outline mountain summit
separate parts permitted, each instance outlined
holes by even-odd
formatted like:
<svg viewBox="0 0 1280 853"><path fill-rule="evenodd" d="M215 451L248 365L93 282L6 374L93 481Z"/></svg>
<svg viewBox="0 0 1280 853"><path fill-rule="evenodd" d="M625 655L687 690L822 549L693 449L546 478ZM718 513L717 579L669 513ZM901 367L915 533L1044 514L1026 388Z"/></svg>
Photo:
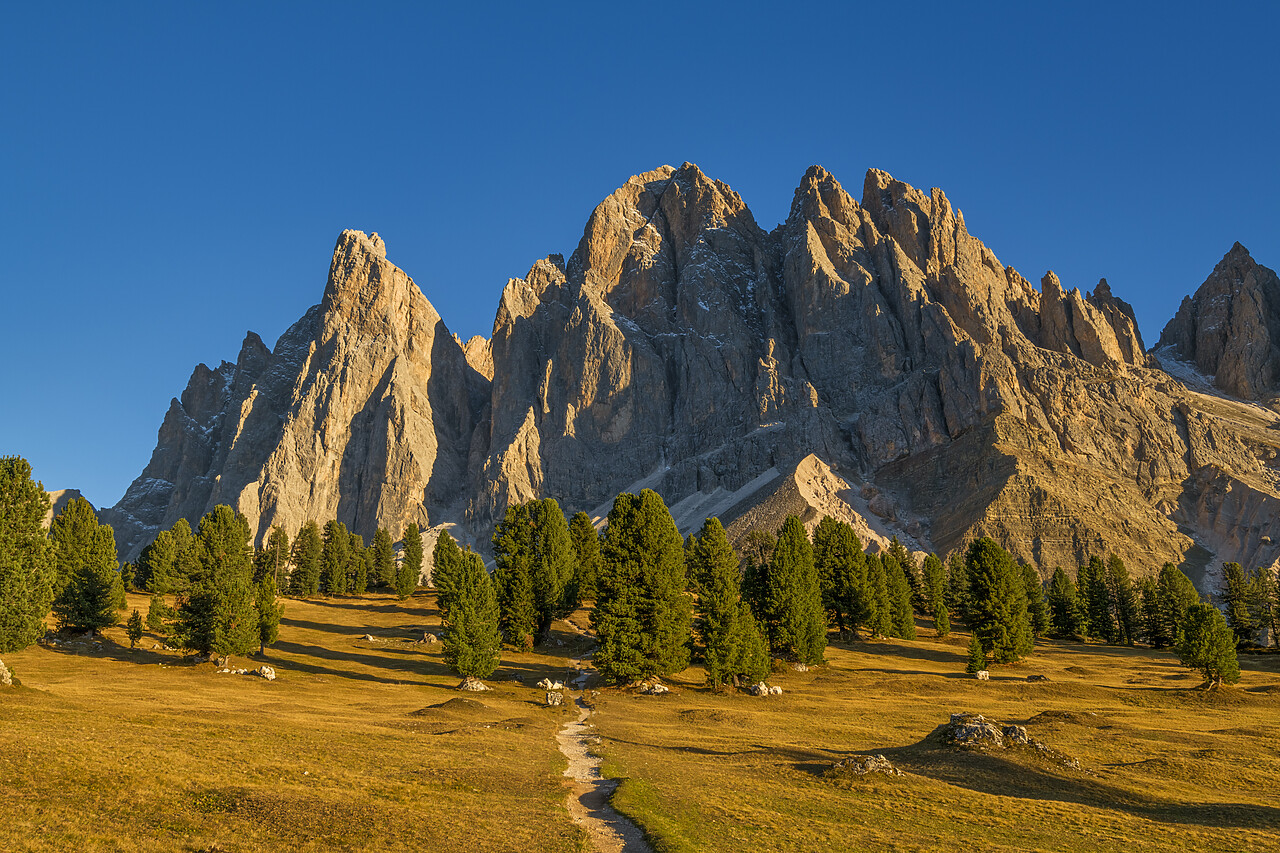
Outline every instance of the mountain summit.
<svg viewBox="0 0 1280 853"><path fill-rule="evenodd" d="M410 278L389 262L381 239L350 230L339 237L323 298L268 351L254 336L235 365L197 369L181 400L173 401L150 464L107 516L131 557L160 529L223 501L245 512L261 541L274 523L294 532L303 520L337 518L368 538L377 526L454 524L481 543L509 503L551 495L568 511L602 512L619 491L654 487L682 518L715 508L727 523L767 504L780 483L796 495L823 494L866 519L872 540L896 533L917 548L946 552L987 534L1042 570L1114 551L1141 572L1172 560L1196 577L1216 559L1269 565L1280 553L1268 525L1280 506L1272 460L1280 449L1274 413L1184 384L1146 353L1131 309L1103 280L1090 292L1067 288L1049 271L1037 289L969 233L963 216L939 189L924 193L876 169L867 172L859 201L819 165L805 172L785 223L766 233L736 192L687 163L634 176L597 206L569 260L553 254L503 288L491 338L459 343ZM1250 342L1269 348L1276 325L1266 311L1225 339L1201 333L1220 297L1247 302L1277 289L1274 273L1234 249L1210 278L1216 290L1185 303L1160 342L1206 375L1247 377L1250 400L1274 384L1268 358L1248 360ZM823 485L794 486L795 478L815 470Z"/></svg>

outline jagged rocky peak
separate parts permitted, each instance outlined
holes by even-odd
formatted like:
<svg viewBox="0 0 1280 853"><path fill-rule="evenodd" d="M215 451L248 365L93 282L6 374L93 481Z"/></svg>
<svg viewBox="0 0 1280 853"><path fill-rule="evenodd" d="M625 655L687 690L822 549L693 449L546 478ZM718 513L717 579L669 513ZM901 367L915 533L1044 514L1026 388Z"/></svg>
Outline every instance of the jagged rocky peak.
<svg viewBox="0 0 1280 853"><path fill-rule="evenodd" d="M1157 348L1161 355L1191 363L1220 389L1240 398L1273 402L1280 390L1280 279L1274 271L1257 263L1244 246L1236 242L1193 296L1185 297L1175 316L1164 328Z"/></svg>

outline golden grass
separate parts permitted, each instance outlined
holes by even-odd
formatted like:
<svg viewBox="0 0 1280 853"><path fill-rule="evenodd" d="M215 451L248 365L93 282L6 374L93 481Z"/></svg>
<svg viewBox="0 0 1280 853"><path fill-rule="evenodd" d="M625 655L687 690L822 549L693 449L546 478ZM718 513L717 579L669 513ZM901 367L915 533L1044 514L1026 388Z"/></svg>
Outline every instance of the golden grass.
<svg viewBox="0 0 1280 853"><path fill-rule="evenodd" d="M608 689L595 698L607 770L624 779L614 803L641 824L659 850L851 851L1280 850L1280 656L1243 656L1240 687L1205 693L1168 652L1041 642L1032 657L1017 666L994 669L988 684L963 676L966 633L939 643L923 625L921 640L834 644L824 668L772 677L787 693L770 699L707 691L698 667L666 680L675 692L658 698ZM423 592L404 603L386 595L288 602L280 641L263 660L277 669L275 683L183 662L178 653L153 651L150 635L130 652L121 627L108 631L102 647L34 648L4 657L24 686L0 693L0 803L0 848L6 851L363 850L572 851L582 849L585 837L569 820L554 733L572 712L542 707L542 691L506 680L510 676L563 678L568 660L586 644L567 624L544 654L506 654L487 694L459 694L436 645L415 644L423 629L439 630L432 596ZM955 710L1025 724L1032 736L1084 765L1073 771L1025 752L974 754L945 749L929 734ZM822 772L843 755L881 752L907 773L901 778L828 779ZM1047 683L1026 683L1031 672L1050 676ZM146 597L132 595L129 606L145 609ZM257 667L260 660L237 659L234 666Z"/></svg>
<svg viewBox="0 0 1280 853"><path fill-rule="evenodd" d="M661 698L609 692L600 698L597 718L608 771L624 780L613 802L645 827L659 850L895 851L1280 850L1280 657L1243 656L1241 686L1207 694L1171 654L1146 650L1040 642L1031 658L1013 667L993 668L990 683L963 676L967 633L940 642L935 639L839 644L828 649L828 666L805 673L785 672L770 679L786 690L782 697L757 698L706 691L696 668L666 681L676 691ZM931 733L956 710L1026 725L1030 735L1083 764L1075 771L1025 751L974 754L945 747ZM879 752L908 774L901 778L824 779L823 771L842 756ZM1049 676L1048 683L1025 682L1032 672Z"/></svg>

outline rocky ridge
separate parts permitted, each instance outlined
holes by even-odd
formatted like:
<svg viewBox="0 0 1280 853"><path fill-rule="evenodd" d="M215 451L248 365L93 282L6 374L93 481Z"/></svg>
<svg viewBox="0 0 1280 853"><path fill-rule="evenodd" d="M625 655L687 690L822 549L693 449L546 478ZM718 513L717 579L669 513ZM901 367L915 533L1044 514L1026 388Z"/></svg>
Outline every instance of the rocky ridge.
<svg viewBox="0 0 1280 853"><path fill-rule="evenodd" d="M766 233L735 191L688 163L635 176L596 207L574 254L542 259L502 292L491 337L459 342L406 274L388 262L382 240L349 230L339 238L324 298L269 350L251 333L236 364L199 368L166 417L152 462L105 519L116 525L124 554L135 554L156 530L224 501L248 515L260 540L276 522L293 532L303 519L337 517L367 537L378 526L453 524L480 542L509 503L544 496L598 514L619 491L650 487L661 492L688 529L712 506L729 523L765 505L828 512L842 504L870 543L895 533L922 549L947 551L978 535L995 535L1019 557L1046 570L1111 550L1143 572L1173 560L1196 576L1217 559L1271 565L1280 553L1269 529L1280 495L1273 463L1280 440L1274 413L1178 379L1146 352L1130 307L1103 280L1090 292L1065 288L1050 271L1036 288L968 233L964 218L940 190L923 193L878 170L868 171L858 201L820 166L805 172L786 221ZM1238 258L1234 248L1205 287L1239 279L1265 290L1275 273ZM1177 356L1228 377L1232 349L1197 343ZM1244 370L1256 387L1271 387L1266 367ZM1160 353L1193 339L1166 329ZM1187 318L1205 312L1191 300Z"/></svg>

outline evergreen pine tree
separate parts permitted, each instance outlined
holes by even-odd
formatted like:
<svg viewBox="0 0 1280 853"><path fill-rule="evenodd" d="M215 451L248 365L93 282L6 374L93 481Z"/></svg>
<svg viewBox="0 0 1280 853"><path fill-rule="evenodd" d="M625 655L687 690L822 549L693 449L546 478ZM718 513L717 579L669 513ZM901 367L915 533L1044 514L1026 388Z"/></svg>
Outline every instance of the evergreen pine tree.
<svg viewBox="0 0 1280 853"><path fill-rule="evenodd" d="M149 630L158 635L164 635L169 631L165 621L174 617L174 612L167 604L163 594L159 592L151 594L146 620L146 624Z"/></svg>
<svg viewBox="0 0 1280 853"><path fill-rule="evenodd" d="M129 640L131 649L136 648L136 643L142 637L144 632L142 616L137 609L134 609L126 624L126 633Z"/></svg>
<svg viewBox="0 0 1280 853"><path fill-rule="evenodd" d="M1137 582L1136 586L1141 617L1141 637L1154 648L1160 648L1169 644L1160 640L1161 626L1160 621L1158 583L1156 578L1146 577Z"/></svg>
<svg viewBox="0 0 1280 853"><path fill-rule="evenodd" d="M359 534L350 533L349 538L348 565L346 574L347 580L347 591L354 595L362 595L367 591L368 583L368 564L363 539Z"/></svg>
<svg viewBox="0 0 1280 853"><path fill-rule="evenodd" d="M269 570L256 585L254 604L257 616L259 653L264 655L266 646L274 644L278 638L283 606L277 599L277 590L274 573Z"/></svg>
<svg viewBox="0 0 1280 853"><path fill-rule="evenodd" d="M324 527L322 551L320 557L320 592L330 595L344 595L348 588L348 569L350 561L350 550L351 542L349 532L344 524L332 519Z"/></svg>
<svg viewBox="0 0 1280 853"><path fill-rule="evenodd" d="M1035 569L1028 565L1023 564L1021 568L1027 601L1028 613L1033 635L1037 639L1047 634L1051 626L1049 608L1044 596L1041 579Z"/></svg>
<svg viewBox="0 0 1280 853"><path fill-rule="evenodd" d="M495 565L494 579L499 607L501 632L505 641L522 650L530 650L538 638L538 613L532 574L534 520L531 513L533 502L508 507L502 521L497 525L493 538Z"/></svg>
<svg viewBox="0 0 1280 853"><path fill-rule="evenodd" d="M811 544L803 524L796 516L788 516L780 530L765 579L766 630L771 651L774 656L807 664L821 663L826 644L826 621Z"/></svg>
<svg viewBox="0 0 1280 853"><path fill-rule="evenodd" d="M577 512L569 523L569 532L577 562L577 574L574 580L574 586L579 600L594 600L597 596L596 578L598 574L601 557L600 537L590 517L584 512Z"/></svg>
<svg viewBox="0 0 1280 853"><path fill-rule="evenodd" d="M139 587L152 592L165 592L174 587L175 563L176 552L171 531L166 530L159 532L154 540L144 548L139 557L135 574L135 582Z"/></svg>
<svg viewBox="0 0 1280 853"><path fill-rule="evenodd" d="M930 612L922 578L915 559L902 544L895 535L891 537L888 553L900 566L908 584L912 609L924 613Z"/></svg>
<svg viewBox="0 0 1280 853"><path fill-rule="evenodd" d="M1052 635L1061 638L1067 638L1082 634L1082 622L1076 585L1059 565L1055 569L1049 585L1047 600L1049 611L1050 631Z"/></svg>
<svg viewBox="0 0 1280 853"><path fill-rule="evenodd" d="M45 620L54 597L58 571L54 548L47 538L43 523L50 502L41 483L32 480L30 463L19 456L0 457L0 653L18 651L32 644L45 631Z"/></svg>
<svg viewBox="0 0 1280 853"><path fill-rule="evenodd" d="M1254 589L1241 565L1236 562L1226 562L1223 567L1224 582L1221 593L1225 606L1226 623L1231 629L1239 646L1251 645L1256 641L1257 625L1254 619Z"/></svg>
<svg viewBox="0 0 1280 853"><path fill-rule="evenodd" d="M448 615L444 622L443 642L445 662L460 676L471 678L483 678L491 675L498 665L501 643L498 607L494 585L479 556L468 550L459 554L459 564L454 576L453 599Z"/></svg>
<svg viewBox="0 0 1280 853"><path fill-rule="evenodd" d="M54 604L53 611L61 628L95 632L116 624L118 619L117 611L122 609L124 599L123 588L117 568L115 543L112 529L106 525L98 525L84 548L77 548L73 555L64 551L64 559L77 561L69 580Z"/></svg>
<svg viewBox="0 0 1280 853"><path fill-rule="evenodd" d="M572 581L577 572L576 556L565 517L554 499L548 498L533 503L530 509L531 526L529 543L531 550L530 573L538 617L537 634L540 641L549 637L553 621L568 615L576 608L579 600Z"/></svg>
<svg viewBox="0 0 1280 853"><path fill-rule="evenodd" d="M909 569L905 568L893 554L892 549L881 557L887 584L892 626L891 635L898 638L912 640L916 639L911 587L907 576Z"/></svg>
<svg viewBox="0 0 1280 853"><path fill-rule="evenodd" d="M60 595L67 587L78 570L92 559L90 555L99 526L97 516L90 503L81 496L69 502L51 522L49 535L53 543L58 576L55 585L55 596Z"/></svg>
<svg viewBox="0 0 1280 853"><path fill-rule="evenodd" d="M1255 571L1252 579L1255 595L1254 601L1255 607L1253 619L1259 630L1267 633L1273 646L1280 647L1280 584L1274 571L1266 567L1258 567Z"/></svg>
<svg viewBox="0 0 1280 853"><path fill-rule="evenodd" d="M1112 608L1112 620L1116 627L1116 643L1132 646L1139 630L1140 616L1138 604L1131 577L1123 562L1118 556L1112 555L1107 564L1107 586Z"/></svg>
<svg viewBox="0 0 1280 853"><path fill-rule="evenodd" d="M419 584L423 560L423 549L420 531L416 524L411 524L403 531L402 544L403 552L396 576L396 590L399 600L405 600L412 594Z"/></svg>
<svg viewBox="0 0 1280 853"><path fill-rule="evenodd" d="M948 609L967 625L971 623L969 610L970 588L967 566L962 553L958 550L950 554L947 561L948 577L947 591L948 595Z"/></svg>
<svg viewBox="0 0 1280 853"><path fill-rule="evenodd" d="M1010 555L997 543L986 536L971 543L966 558L967 570L970 581L972 601L973 630L995 663L1010 663L1029 653L1033 646L1032 635L1027 606L1025 584L1021 572Z"/></svg>
<svg viewBox="0 0 1280 853"><path fill-rule="evenodd" d="M893 607L890 594L889 583L884 562L881 555L868 553L865 557L867 570L867 577L869 613L867 625L873 637L888 637L894 635Z"/></svg>
<svg viewBox="0 0 1280 853"><path fill-rule="evenodd" d="M289 546L288 535L281 526L272 526L266 545L255 561L254 583L260 583L263 577L268 573L273 576L277 589L284 589L287 582L289 569Z"/></svg>
<svg viewBox="0 0 1280 853"><path fill-rule="evenodd" d="M866 557L852 526L826 515L815 528L813 539L814 561L817 569L824 608L844 639L853 635L858 627L866 623L870 614L870 605L867 578Z"/></svg>
<svg viewBox="0 0 1280 853"><path fill-rule="evenodd" d="M185 648L221 655L248 654L259 644L258 618L254 607L255 591L252 581L253 570L249 542L250 535L247 520L226 505L218 505L201 519L197 539L199 567L192 578L190 592L180 603L177 635Z"/></svg>
<svg viewBox="0 0 1280 853"><path fill-rule="evenodd" d="M292 594L302 596L314 595L319 591L320 563L323 547L323 540L319 526L313 519L302 524L292 546L291 559L294 568L290 578L290 589Z"/></svg>
<svg viewBox="0 0 1280 853"><path fill-rule="evenodd" d="M936 631L939 637L946 637L950 632L950 621L947 607L946 586L946 573L942 562L936 554L929 554L924 561L923 576L927 611L933 616Z"/></svg>
<svg viewBox="0 0 1280 853"><path fill-rule="evenodd" d="M1155 595L1155 620L1147 640L1157 648L1174 646L1178 644L1185 613L1192 605L1200 603L1200 595L1189 578L1172 563L1165 563L1156 582Z"/></svg>
<svg viewBox="0 0 1280 853"><path fill-rule="evenodd" d="M171 576L164 591L178 592L187 590L193 579L201 570L199 544L189 522L185 518L181 518L169 529L174 549L174 559Z"/></svg>
<svg viewBox="0 0 1280 853"><path fill-rule="evenodd" d="M135 568L133 563L125 562L121 564L119 571L122 591L127 592L135 590L134 582L135 574Z"/></svg>
<svg viewBox="0 0 1280 853"><path fill-rule="evenodd" d="M371 554L371 576L381 588L395 588L396 564L393 542L389 533L386 528L379 527L376 531L370 548Z"/></svg>
<svg viewBox="0 0 1280 853"><path fill-rule="evenodd" d="M696 629L703 643L708 682L714 688L730 681L737 683L740 677L754 678L757 671L753 644L759 642L758 631L752 618L749 626L744 624L744 615L750 612L741 599L738 566L740 561L728 541L722 525L717 518L707 518L697 537L691 537L686 549L688 574L696 579L698 593ZM764 665L767 672L768 662L766 652ZM757 634L756 640L751 638L752 630Z"/></svg>
<svg viewBox="0 0 1280 853"><path fill-rule="evenodd" d="M1220 611L1211 604L1193 604L1185 612L1182 634L1178 644L1178 654L1184 665L1200 672L1211 684L1234 683L1239 680L1239 670L1236 649L1236 635L1228 626Z"/></svg>
<svg viewBox="0 0 1280 853"><path fill-rule="evenodd" d="M1100 557L1094 556L1081 566L1078 573L1077 588L1084 617L1084 625L1087 636L1109 643L1117 643L1120 635L1119 627L1115 621L1111 594L1107 581L1107 571Z"/></svg>
<svg viewBox="0 0 1280 853"><path fill-rule="evenodd" d="M966 673L973 674L985 670L987 667L986 655L982 644L976 632L971 635L971 639L968 648L968 656L966 668Z"/></svg>
<svg viewBox="0 0 1280 853"><path fill-rule="evenodd" d="M436 591L438 609L442 619L447 619L458 589L459 575L463 570L463 553L449 532L442 530L438 536L432 556L431 582Z"/></svg>
<svg viewBox="0 0 1280 853"><path fill-rule="evenodd" d="M689 660L691 602L687 595L683 541L660 495L646 488L639 495L624 493L618 496L609 515L597 584L599 594L592 618L600 644L594 661L606 682L626 683L654 675L669 674L685 669Z"/></svg>

